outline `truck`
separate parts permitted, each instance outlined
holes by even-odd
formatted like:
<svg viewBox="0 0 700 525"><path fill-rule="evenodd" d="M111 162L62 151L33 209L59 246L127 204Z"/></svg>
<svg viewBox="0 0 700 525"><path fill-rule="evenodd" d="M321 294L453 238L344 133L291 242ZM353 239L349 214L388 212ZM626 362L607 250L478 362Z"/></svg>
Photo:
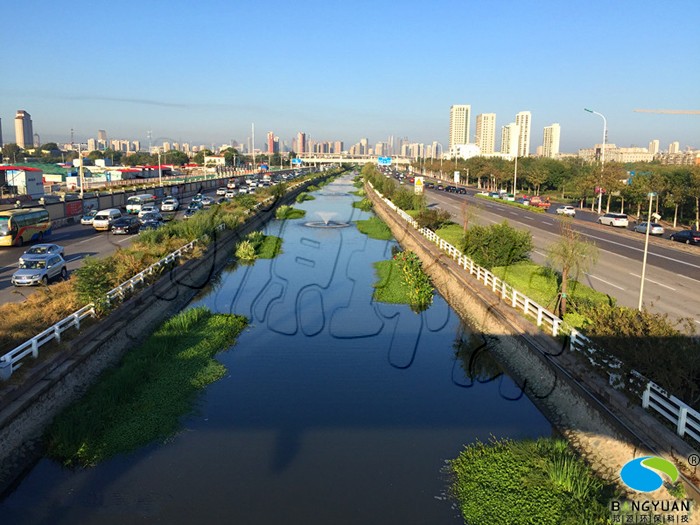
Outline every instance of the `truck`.
<svg viewBox="0 0 700 525"><path fill-rule="evenodd" d="M544 199L538 196L534 196L529 199L529 205L541 208L548 209L550 206L550 201L548 197Z"/></svg>

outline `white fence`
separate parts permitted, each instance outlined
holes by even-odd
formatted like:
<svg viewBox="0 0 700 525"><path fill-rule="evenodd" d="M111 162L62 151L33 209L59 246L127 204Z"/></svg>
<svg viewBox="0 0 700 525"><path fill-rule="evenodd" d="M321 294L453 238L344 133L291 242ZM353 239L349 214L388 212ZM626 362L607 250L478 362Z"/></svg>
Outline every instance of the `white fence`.
<svg viewBox="0 0 700 525"><path fill-rule="evenodd" d="M622 368L622 363L615 359L602 357L603 353L598 351L589 339L576 330L566 325L562 319L515 289L486 269L481 267L432 231L426 228L421 228L412 217L378 192L374 190L386 204L427 239L434 243L486 287L499 296L503 302L520 311L536 322L537 326L553 336L563 333L569 333L569 349L578 351L584 354L592 364L605 366L609 371ZM642 396L642 406L655 411L675 425L677 434L682 437L688 435L700 443L700 413L674 396L667 393L664 389L635 372L633 374L646 388ZM622 386L619 374L609 372L610 384L616 387Z"/></svg>

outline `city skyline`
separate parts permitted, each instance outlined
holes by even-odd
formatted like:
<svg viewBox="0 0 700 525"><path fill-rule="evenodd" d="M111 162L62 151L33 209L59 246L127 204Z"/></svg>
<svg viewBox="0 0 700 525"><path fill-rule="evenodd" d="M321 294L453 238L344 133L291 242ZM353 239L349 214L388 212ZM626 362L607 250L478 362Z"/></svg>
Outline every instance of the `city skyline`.
<svg viewBox="0 0 700 525"><path fill-rule="evenodd" d="M195 9L178 0L167 8L125 0L119 9L137 14L126 23L119 17L95 17L90 3L80 0L65 10L46 0L32 3L13 3L5 7L7 19L32 21L31 48L58 58L41 62L26 60L26 41L9 30L3 35L4 69L18 80L0 85L0 116L5 144L13 135L8 125L19 107L32 114L34 129L44 142L66 142L71 128L82 142L100 130L146 142L147 129L157 137L196 144L247 143L251 123L289 141L302 129L314 140L354 142L368 136L371 144L395 135L428 145L438 141L447 148L449 127L445 120L447 109L454 104L470 104L472 115L496 113L500 127L525 108L532 113L530 155L542 144L542 130L556 121L561 127L560 151L572 153L601 141L602 121L582 110L586 106L607 116L609 143L644 147L659 138L662 150L678 140L681 149L700 148L700 116L638 113L633 109L698 109L696 90L700 73L688 65L687 54L698 45L693 21L700 15L700 4L682 0L668 10L645 9L637 4L593 1L579 8L548 0L535 3L502 1L487 5L442 1L430 5L430 20L426 19L425 5L410 1L400 10L388 2L362 3L351 9L309 1L293 6L274 0L263 7L242 8L205 1ZM65 27L80 28L81 39L58 36ZM630 27L654 28L642 38L630 38ZM261 133L255 148L265 149L265 136ZM232 25L215 23L220 19L237 21ZM308 51L299 59L297 48ZM477 46L479 54L464 51ZM387 57L376 59L378 49Z"/></svg>

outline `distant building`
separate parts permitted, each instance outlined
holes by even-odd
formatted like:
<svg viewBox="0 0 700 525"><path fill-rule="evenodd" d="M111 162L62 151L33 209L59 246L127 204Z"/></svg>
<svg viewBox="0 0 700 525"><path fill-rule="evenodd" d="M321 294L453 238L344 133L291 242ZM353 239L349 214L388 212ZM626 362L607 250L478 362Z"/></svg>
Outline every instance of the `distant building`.
<svg viewBox="0 0 700 525"><path fill-rule="evenodd" d="M269 154L273 154L274 152L274 147L275 137L273 132L269 131L267 134L267 153Z"/></svg>
<svg viewBox="0 0 700 525"><path fill-rule="evenodd" d="M335 141L333 148L333 153L338 154L342 153L344 148L344 145L342 141Z"/></svg>
<svg viewBox="0 0 700 525"><path fill-rule="evenodd" d="M518 157L525 157L529 156L531 135L531 111L523 111L516 114L515 124L519 126L519 131L517 153Z"/></svg>
<svg viewBox="0 0 700 525"><path fill-rule="evenodd" d="M469 143L470 121L471 105L452 105L450 109L449 136L448 146L451 151L452 147L457 144L465 144Z"/></svg>
<svg viewBox="0 0 700 525"><path fill-rule="evenodd" d="M20 148L25 149L33 146L33 128L30 114L24 110L18 110L15 119L15 127L16 143Z"/></svg>
<svg viewBox="0 0 700 525"><path fill-rule="evenodd" d="M559 154L560 144L560 125L556 122L551 125L544 128L542 151L542 156L550 158L557 158Z"/></svg>
<svg viewBox="0 0 700 525"><path fill-rule="evenodd" d="M515 123L510 123L507 125L502 127L501 136L501 154L511 157L518 155L518 148L520 133L520 127Z"/></svg>
<svg viewBox="0 0 700 525"><path fill-rule="evenodd" d="M650 152L653 156L659 153L660 149L660 141L657 139L653 139L655 140L650 141L648 148L649 154Z"/></svg>
<svg viewBox="0 0 700 525"><path fill-rule="evenodd" d="M296 141L297 153L301 154L307 151L307 140L306 133L304 132L298 132Z"/></svg>
<svg viewBox="0 0 700 525"><path fill-rule="evenodd" d="M106 144L107 140L107 134L105 130L98 130L97 135L97 140L100 141L104 141Z"/></svg>
<svg viewBox="0 0 700 525"><path fill-rule="evenodd" d="M673 141L669 146L668 153L671 154L676 154L680 152L680 143L677 141Z"/></svg>
<svg viewBox="0 0 700 525"><path fill-rule="evenodd" d="M91 152L97 150L97 141L93 138L89 138L87 141L87 151Z"/></svg>
<svg viewBox="0 0 700 525"><path fill-rule="evenodd" d="M496 120L496 113L483 113L476 116L476 145L479 147L482 154L493 154L495 150Z"/></svg>
<svg viewBox="0 0 700 525"><path fill-rule="evenodd" d="M655 157L645 148L636 147L624 148L619 148L614 144L605 144L605 162L612 162L628 163L639 162L650 162ZM602 144L596 144L594 148L580 149L577 156L587 162L595 162L601 160Z"/></svg>

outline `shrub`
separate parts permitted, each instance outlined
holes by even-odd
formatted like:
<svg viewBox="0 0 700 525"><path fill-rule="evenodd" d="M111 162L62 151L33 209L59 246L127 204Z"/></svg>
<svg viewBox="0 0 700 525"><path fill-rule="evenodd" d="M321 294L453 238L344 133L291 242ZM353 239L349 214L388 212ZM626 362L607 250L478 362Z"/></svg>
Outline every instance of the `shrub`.
<svg viewBox="0 0 700 525"><path fill-rule="evenodd" d="M256 252L254 244L249 240L246 239L240 242L237 246L235 252L235 256L239 259L246 262L254 261L256 258Z"/></svg>
<svg viewBox="0 0 700 525"><path fill-rule="evenodd" d="M464 254L472 258L476 263L489 269L500 266L507 266L526 259L532 249L532 238L529 232L517 230L504 221L503 223L489 226L472 226L465 234L462 250Z"/></svg>
<svg viewBox="0 0 700 525"><path fill-rule="evenodd" d="M438 230L441 227L452 223L450 212L436 208L428 209L427 208L420 211L415 217L416 222L422 227L430 229L434 231Z"/></svg>
<svg viewBox="0 0 700 525"><path fill-rule="evenodd" d="M403 210L407 210L414 209L414 194L406 188L399 188L394 194L391 198L395 205Z"/></svg>
<svg viewBox="0 0 700 525"><path fill-rule="evenodd" d="M404 284L408 287L408 293L411 306L421 309L425 308L431 304L433 299L433 288L428 277L423 270L420 258L413 251L402 251L394 256L394 260L398 263Z"/></svg>
<svg viewBox="0 0 700 525"><path fill-rule="evenodd" d="M373 207L372 203L369 199L365 198L361 199L363 200L353 202L353 207L357 208L363 211L371 211Z"/></svg>

